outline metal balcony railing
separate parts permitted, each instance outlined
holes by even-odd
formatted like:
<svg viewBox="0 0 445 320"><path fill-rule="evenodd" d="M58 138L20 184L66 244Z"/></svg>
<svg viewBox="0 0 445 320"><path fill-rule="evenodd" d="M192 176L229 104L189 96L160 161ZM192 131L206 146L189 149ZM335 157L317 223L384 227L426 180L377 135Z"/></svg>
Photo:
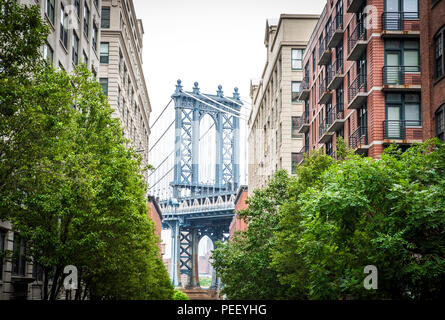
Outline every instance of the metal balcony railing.
<svg viewBox="0 0 445 320"><path fill-rule="evenodd" d="M332 65L332 69L334 72L334 74L343 74L343 66L344 68L343 58L341 57L333 61Z"/></svg>
<svg viewBox="0 0 445 320"><path fill-rule="evenodd" d="M362 2L363 4L364 0L348 0L347 3L347 12L354 13L354 12L358 12L362 6Z"/></svg>
<svg viewBox="0 0 445 320"><path fill-rule="evenodd" d="M339 120L343 120L344 118L344 104L342 103L338 103L338 104L334 106L331 110L328 111L327 116L328 122L331 126L335 121Z"/></svg>
<svg viewBox="0 0 445 320"><path fill-rule="evenodd" d="M306 124L309 124L309 114L305 112L304 112L298 120L297 122L296 129L299 130L300 130L301 127Z"/></svg>
<svg viewBox="0 0 445 320"><path fill-rule="evenodd" d="M367 39L367 30L364 25L359 23L356 26L350 35L348 41L348 54L349 52L349 55L356 45L358 41L366 41Z"/></svg>
<svg viewBox="0 0 445 320"><path fill-rule="evenodd" d="M327 31L326 40L327 45L331 48L336 46L343 38L343 15L341 14L337 14L339 15L336 15L331 25Z"/></svg>
<svg viewBox="0 0 445 320"><path fill-rule="evenodd" d="M356 149L368 143L367 134L367 127L363 126L359 126L349 137L349 145L352 149Z"/></svg>
<svg viewBox="0 0 445 320"><path fill-rule="evenodd" d="M327 48L326 42L326 38L327 37L323 38L321 42L319 44L319 58L320 60L320 56L321 58L324 52Z"/></svg>
<svg viewBox="0 0 445 320"><path fill-rule="evenodd" d="M329 127L331 124L330 122L329 124L329 119L327 118L321 121L319 125L319 139L327 132Z"/></svg>
<svg viewBox="0 0 445 320"><path fill-rule="evenodd" d="M383 85L420 85L421 83L420 70L420 66L384 66L383 69Z"/></svg>
<svg viewBox="0 0 445 320"><path fill-rule="evenodd" d="M418 140L423 140L423 130L421 126L422 124L420 120L385 120L383 123L384 137L385 139Z"/></svg>
<svg viewBox="0 0 445 320"><path fill-rule="evenodd" d="M367 78L365 73L361 74L358 74L357 76L352 82L348 88L348 101L350 102L356 97L359 92L367 92Z"/></svg>
<svg viewBox="0 0 445 320"><path fill-rule="evenodd" d="M382 20L383 30L390 31L420 31L420 24L416 23L417 24L412 24L406 23L413 20L419 20L419 12L384 12L382 15Z"/></svg>

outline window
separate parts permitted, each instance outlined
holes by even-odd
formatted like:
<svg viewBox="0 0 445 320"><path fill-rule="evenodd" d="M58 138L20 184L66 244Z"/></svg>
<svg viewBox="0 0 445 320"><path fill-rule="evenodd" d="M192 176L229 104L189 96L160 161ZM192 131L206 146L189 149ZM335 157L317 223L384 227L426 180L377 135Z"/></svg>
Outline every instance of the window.
<svg viewBox="0 0 445 320"><path fill-rule="evenodd" d="M435 79L442 78L445 74L445 61L443 51L444 53L445 31L445 26L435 35L434 40L434 75Z"/></svg>
<svg viewBox="0 0 445 320"><path fill-rule="evenodd" d="M89 33L89 19L90 15L89 8L88 9L87 5L85 1L84 12L84 33L88 39Z"/></svg>
<svg viewBox="0 0 445 320"><path fill-rule="evenodd" d="M302 101L298 100L298 94L299 96L301 82L293 81L292 82L291 86L292 96L292 102L300 102Z"/></svg>
<svg viewBox="0 0 445 320"><path fill-rule="evenodd" d="M386 102L386 118L393 127L397 126L402 120L405 127L416 127L421 126L421 115L420 96L417 94L411 94L390 93L392 94L387 94L385 98Z"/></svg>
<svg viewBox="0 0 445 320"><path fill-rule="evenodd" d="M72 60L75 65L79 64L78 63L78 55L79 39L76 33L73 30L73 35L72 52Z"/></svg>
<svg viewBox="0 0 445 320"><path fill-rule="evenodd" d="M440 140L445 141L445 105L442 105L435 113L436 131L436 135Z"/></svg>
<svg viewBox="0 0 445 320"><path fill-rule="evenodd" d="M0 280L4 279L3 278L3 267L4 259L3 255L5 251L6 243L6 232L0 229Z"/></svg>
<svg viewBox="0 0 445 320"><path fill-rule="evenodd" d="M102 7L101 14L101 28L105 28L106 29L110 28L110 7Z"/></svg>
<svg viewBox="0 0 445 320"><path fill-rule="evenodd" d="M291 120L292 121L291 128L291 137L294 138L301 138L301 136L298 132L298 127L301 120L301 117L292 117Z"/></svg>
<svg viewBox="0 0 445 320"><path fill-rule="evenodd" d="M291 172L292 174L296 174L296 170L298 163L298 153L292 153L291 156Z"/></svg>
<svg viewBox="0 0 445 320"><path fill-rule="evenodd" d="M121 91L120 87L118 87L118 91L117 100L118 110L120 107L121 92Z"/></svg>
<svg viewBox="0 0 445 320"><path fill-rule="evenodd" d="M83 51L83 63L87 65L88 67L88 57L85 51Z"/></svg>
<svg viewBox="0 0 445 320"><path fill-rule="evenodd" d="M107 97L108 95L108 78L100 78L99 81L102 87L103 92Z"/></svg>
<svg viewBox="0 0 445 320"><path fill-rule="evenodd" d="M17 233L14 233L13 253L12 262L12 271L13 275L25 276L26 272L26 248L24 239Z"/></svg>
<svg viewBox="0 0 445 320"><path fill-rule="evenodd" d="M118 64L119 74L121 74L122 68L123 57L120 49L119 52L119 60Z"/></svg>
<svg viewBox="0 0 445 320"><path fill-rule="evenodd" d="M47 0L46 3L46 14L52 24L54 25L55 13L55 0Z"/></svg>
<svg viewBox="0 0 445 320"><path fill-rule="evenodd" d="M291 53L292 65L292 70L300 70L302 69L303 51L302 49L292 49Z"/></svg>
<svg viewBox="0 0 445 320"><path fill-rule="evenodd" d="M93 23L93 28L92 45L92 49L93 47L94 51L97 51L97 45L98 33L98 29L96 25L96 24Z"/></svg>
<svg viewBox="0 0 445 320"><path fill-rule="evenodd" d="M60 39L63 44L66 49L68 44L68 42L67 44L68 36L68 15L65 11L63 4L61 4L61 18L60 35Z"/></svg>
<svg viewBox="0 0 445 320"><path fill-rule="evenodd" d="M33 261L33 268L32 272L33 274L33 278L37 280L38 281L43 281L43 269L42 265L38 263L35 261Z"/></svg>
<svg viewBox="0 0 445 320"><path fill-rule="evenodd" d="M316 52L315 47L312 52L312 65L313 73L315 73L316 67Z"/></svg>
<svg viewBox="0 0 445 320"><path fill-rule="evenodd" d="M75 8L77 16L80 17L80 0L75 0L74 3Z"/></svg>
<svg viewBox="0 0 445 320"><path fill-rule="evenodd" d="M108 64L109 62L109 43L107 42L101 42L100 47L100 63L103 63Z"/></svg>
<svg viewBox="0 0 445 320"><path fill-rule="evenodd" d="M53 61L53 49L47 44L45 44L43 48L43 55L44 59L49 63L52 63Z"/></svg>

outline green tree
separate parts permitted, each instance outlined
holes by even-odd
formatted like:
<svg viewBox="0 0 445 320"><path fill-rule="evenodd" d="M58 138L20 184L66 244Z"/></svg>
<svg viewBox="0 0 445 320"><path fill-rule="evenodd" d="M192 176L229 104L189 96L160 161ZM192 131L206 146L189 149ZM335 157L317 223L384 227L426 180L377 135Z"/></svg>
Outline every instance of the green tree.
<svg viewBox="0 0 445 320"><path fill-rule="evenodd" d="M46 65L40 57L40 48L49 30L40 19L40 12L37 7L22 7L11 1L0 0L2 26L6 40L0 44L0 70L7 70L0 75L1 130L0 147L0 172L1 176L0 219L11 220L15 229L26 239L29 257L42 266L45 274L44 299L57 299L64 279L63 268L67 265L75 265L79 271L79 287L75 299L171 299L173 292L167 273L161 260L153 223L147 214L146 186L142 174L140 156L132 149L127 149L118 120L111 118L112 111L98 83L85 66L81 66L71 75ZM14 45L26 45L22 52ZM26 19L21 27L19 19Z"/></svg>
<svg viewBox="0 0 445 320"><path fill-rule="evenodd" d="M223 293L230 299L285 299L289 296L288 288L281 285L278 281L276 271L271 268L271 249L275 246L274 231L278 223L277 210L284 200L288 198L287 189L289 178L285 171L279 171L270 182L267 188L255 191L253 196L248 198L248 209L239 212L240 217L249 224L247 231L236 235L232 241L218 244L211 256L214 260L213 265L216 269L217 273L224 285Z"/></svg>

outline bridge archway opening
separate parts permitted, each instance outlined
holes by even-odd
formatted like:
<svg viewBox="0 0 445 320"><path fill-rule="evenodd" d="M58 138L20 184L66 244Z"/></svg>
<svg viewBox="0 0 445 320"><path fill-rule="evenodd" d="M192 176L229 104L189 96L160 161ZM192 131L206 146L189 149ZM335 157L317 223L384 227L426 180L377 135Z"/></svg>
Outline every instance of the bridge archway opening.
<svg viewBox="0 0 445 320"><path fill-rule="evenodd" d="M208 114L206 114L200 119L199 148L199 173L198 171L199 178L199 182L203 184L214 185L215 183L216 154L216 128L214 119Z"/></svg>
<svg viewBox="0 0 445 320"><path fill-rule="evenodd" d="M203 288L209 288L212 282L212 278L213 268L211 264L212 261L211 256L211 252L213 251L214 247L213 243L209 237L205 234L200 240L198 244L198 270L200 282L200 286Z"/></svg>

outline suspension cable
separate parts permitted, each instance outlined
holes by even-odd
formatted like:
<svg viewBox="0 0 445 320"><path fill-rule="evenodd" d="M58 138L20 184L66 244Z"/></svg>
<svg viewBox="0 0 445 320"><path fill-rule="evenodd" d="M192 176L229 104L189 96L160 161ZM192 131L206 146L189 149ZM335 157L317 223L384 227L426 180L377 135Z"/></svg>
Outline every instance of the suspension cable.
<svg viewBox="0 0 445 320"><path fill-rule="evenodd" d="M175 120L173 120L166 130L164 132L158 139L155 143L149 150L150 153L151 151L163 137L175 122Z"/></svg>
<svg viewBox="0 0 445 320"><path fill-rule="evenodd" d="M163 110L162 111L160 115L158 116L154 122L150 127L151 130L153 127L165 111L168 107L172 101L174 99L170 99L170 100Z"/></svg>
<svg viewBox="0 0 445 320"><path fill-rule="evenodd" d="M165 176L167 176L167 174L169 174L174 168L173 166L170 170L159 179L158 180L155 184L150 187L149 186L149 190L150 190L155 186L161 181L162 181Z"/></svg>

